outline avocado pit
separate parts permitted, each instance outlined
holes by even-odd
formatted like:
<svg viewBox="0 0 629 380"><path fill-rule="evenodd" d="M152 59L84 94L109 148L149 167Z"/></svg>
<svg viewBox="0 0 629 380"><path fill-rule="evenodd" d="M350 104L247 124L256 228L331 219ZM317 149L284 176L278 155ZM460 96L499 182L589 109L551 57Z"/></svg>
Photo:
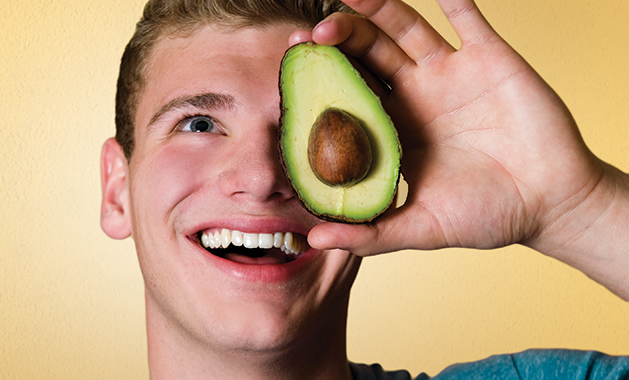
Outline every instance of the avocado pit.
<svg viewBox="0 0 629 380"><path fill-rule="evenodd" d="M318 179L330 186L350 187L364 179L370 169L372 161L372 149L368 137L359 120L348 112L334 108L327 108L318 116L311 129L308 142L308 158L311 168Z"/></svg>

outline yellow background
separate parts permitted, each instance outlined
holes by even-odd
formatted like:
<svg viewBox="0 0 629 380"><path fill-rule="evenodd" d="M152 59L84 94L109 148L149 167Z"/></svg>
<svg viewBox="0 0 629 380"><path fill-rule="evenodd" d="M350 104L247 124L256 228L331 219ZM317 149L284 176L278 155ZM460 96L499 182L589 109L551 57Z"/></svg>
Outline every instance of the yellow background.
<svg viewBox="0 0 629 380"><path fill-rule="evenodd" d="M99 228L99 156L101 143L114 133L114 96L119 58L141 12L144 0L67 1L2 1L0 11L0 379L147 379L142 283L131 240L113 242ZM629 354L629 305L572 269L520 246L493 251L447 250L435 252L404 252L366 260L353 294L349 325L349 355L356 362L381 362L387 369L405 367L415 374L423 370L433 375L449 364L534 347L559 347L600 350L613 354ZM564 98L580 124L587 143L595 153L625 171L629 171L629 82L627 37L629 33L629 0L479 0L479 5L496 29L533 64ZM417 0L413 3L450 39L454 36L433 1Z"/></svg>

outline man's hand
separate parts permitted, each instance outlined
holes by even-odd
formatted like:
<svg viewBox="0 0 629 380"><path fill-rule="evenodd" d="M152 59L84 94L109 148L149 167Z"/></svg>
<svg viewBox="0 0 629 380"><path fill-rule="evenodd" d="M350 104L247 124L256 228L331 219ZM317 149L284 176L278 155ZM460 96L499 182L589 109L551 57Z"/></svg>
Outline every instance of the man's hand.
<svg viewBox="0 0 629 380"><path fill-rule="evenodd" d="M340 248L365 256L405 249L435 249L445 247L493 248L516 243L526 244L577 267L627 298L629 287L626 275L614 275L613 283L606 279L610 274L610 262L628 268L628 256L618 251L614 260L589 251L598 230L622 233L629 227L629 183L626 176L597 159L587 148L570 113L559 97L539 76L489 25L472 0L437 0L461 40L458 51L445 40L412 8L399 0L346 0L347 4L365 17L336 13L317 25L309 37L319 44L336 45L347 54L356 58L389 86L381 98L399 132L404 151L401 171L410 188L405 206L390 210L372 223L361 225L322 223L309 233L310 246L321 249ZM625 211L611 218L608 210L614 203ZM299 32L293 38L294 42L308 38ZM574 245L580 245L582 251L573 253Z"/></svg>

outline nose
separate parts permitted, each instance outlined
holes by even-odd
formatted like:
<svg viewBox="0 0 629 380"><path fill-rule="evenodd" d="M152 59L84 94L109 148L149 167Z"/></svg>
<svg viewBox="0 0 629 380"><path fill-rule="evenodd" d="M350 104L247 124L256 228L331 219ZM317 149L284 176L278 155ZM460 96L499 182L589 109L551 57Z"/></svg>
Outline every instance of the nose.
<svg viewBox="0 0 629 380"><path fill-rule="evenodd" d="M292 189L285 176L281 165L277 146L278 136L278 128L276 124L270 124L256 132L252 127L247 134L234 138L237 142L231 150L232 157L227 160L228 164L220 178L220 188L224 195L246 203L266 203L275 204L283 202L293 197Z"/></svg>

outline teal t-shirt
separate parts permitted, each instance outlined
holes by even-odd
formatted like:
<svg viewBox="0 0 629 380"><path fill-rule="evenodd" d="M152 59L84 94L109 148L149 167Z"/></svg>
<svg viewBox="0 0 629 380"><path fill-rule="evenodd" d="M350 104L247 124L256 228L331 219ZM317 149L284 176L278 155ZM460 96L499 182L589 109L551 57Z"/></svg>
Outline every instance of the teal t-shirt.
<svg viewBox="0 0 629 380"><path fill-rule="evenodd" d="M454 365L447 368L431 380L629 380L629 356L612 356L593 351L557 350L530 350L516 354L492 356L482 361ZM406 371L384 371L381 366L376 364L372 365L350 364L355 380L411 380L411 375ZM422 373L414 380L427 380L432 379L427 375Z"/></svg>

